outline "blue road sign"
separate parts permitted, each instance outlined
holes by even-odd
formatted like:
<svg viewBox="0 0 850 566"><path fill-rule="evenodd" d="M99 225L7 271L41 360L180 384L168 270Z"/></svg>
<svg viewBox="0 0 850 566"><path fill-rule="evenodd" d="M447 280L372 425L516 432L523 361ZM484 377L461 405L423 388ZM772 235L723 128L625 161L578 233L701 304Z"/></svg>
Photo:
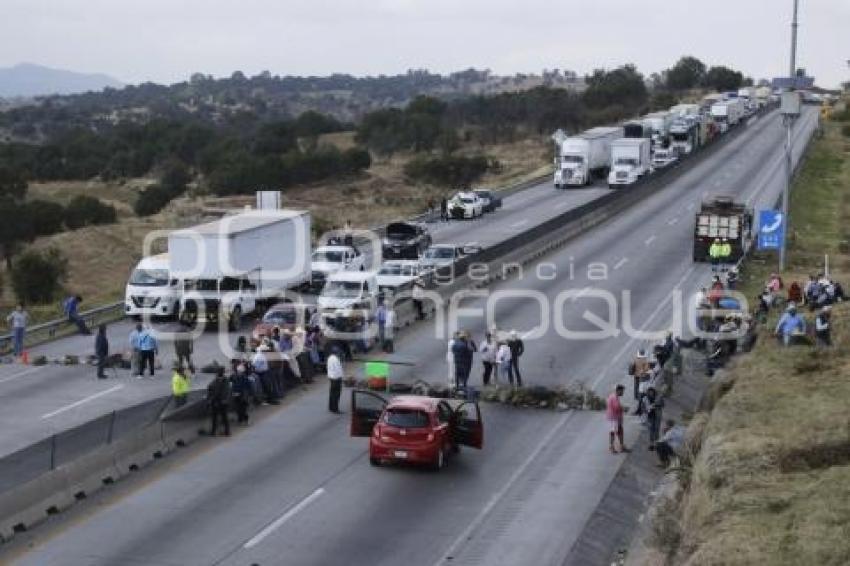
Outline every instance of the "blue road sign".
<svg viewBox="0 0 850 566"><path fill-rule="evenodd" d="M775 210L759 210L758 250L780 250L785 236L785 218L781 211Z"/></svg>

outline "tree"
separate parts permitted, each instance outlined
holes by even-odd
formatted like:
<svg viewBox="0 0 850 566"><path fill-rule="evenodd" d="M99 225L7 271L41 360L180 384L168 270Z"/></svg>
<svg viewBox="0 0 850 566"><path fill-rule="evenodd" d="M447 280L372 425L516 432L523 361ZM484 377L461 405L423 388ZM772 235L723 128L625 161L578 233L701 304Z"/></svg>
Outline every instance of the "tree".
<svg viewBox="0 0 850 566"><path fill-rule="evenodd" d="M643 76L639 73L634 65L626 65L610 71L599 69L595 70L593 74L586 78L587 88L583 95L583 99L589 107L599 109L616 105L621 105L627 110L633 110L642 106L646 103L648 95Z"/></svg>
<svg viewBox="0 0 850 566"><path fill-rule="evenodd" d="M32 237L46 236L58 233L62 231L65 217L65 210L63 206L54 202L36 199L27 202L23 208L23 212L30 224L31 228L31 233Z"/></svg>
<svg viewBox="0 0 850 566"><path fill-rule="evenodd" d="M187 185L191 179L188 169L184 163L176 159L171 159L163 166L160 178L160 185L170 192L175 196L182 194L185 190Z"/></svg>
<svg viewBox="0 0 850 566"><path fill-rule="evenodd" d="M478 155L473 157L453 156L429 157L421 156L415 158L407 163L404 168L405 175L411 179L431 184L449 187L467 187L486 173L490 165L487 157Z"/></svg>
<svg viewBox="0 0 850 566"><path fill-rule="evenodd" d="M0 195L10 196L15 199L19 200L24 198L28 188L28 184L25 175L19 170L14 169L7 166L0 166Z"/></svg>
<svg viewBox="0 0 850 566"><path fill-rule="evenodd" d="M111 205L102 203L99 199L92 197L81 195L74 197L66 208L65 223L68 228L74 230L85 226L114 223L117 216L115 208Z"/></svg>
<svg viewBox="0 0 850 566"><path fill-rule="evenodd" d="M19 249L21 244L32 239L32 225L27 218L24 206L7 195L0 195L0 247L8 270L13 269L12 259Z"/></svg>
<svg viewBox="0 0 850 566"><path fill-rule="evenodd" d="M163 209L174 197L174 193L161 185L153 185L143 190L134 204L134 211L139 217L149 216L157 213Z"/></svg>
<svg viewBox="0 0 850 566"><path fill-rule="evenodd" d="M55 300L62 287L62 283L66 280L68 271L68 262L58 249L50 248L45 251L29 250L20 255L11 271L12 286L19 301L27 303L48 303Z"/></svg>
<svg viewBox="0 0 850 566"><path fill-rule="evenodd" d="M675 65L666 72L666 83L667 87L673 90L685 90L697 87L701 84L706 73L706 66L703 62L696 58L691 56L684 56Z"/></svg>
<svg viewBox="0 0 850 566"><path fill-rule="evenodd" d="M703 82L704 86L709 87L721 92L735 90L739 89L744 79L743 74L724 66L713 66L707 71Z"/></svg>

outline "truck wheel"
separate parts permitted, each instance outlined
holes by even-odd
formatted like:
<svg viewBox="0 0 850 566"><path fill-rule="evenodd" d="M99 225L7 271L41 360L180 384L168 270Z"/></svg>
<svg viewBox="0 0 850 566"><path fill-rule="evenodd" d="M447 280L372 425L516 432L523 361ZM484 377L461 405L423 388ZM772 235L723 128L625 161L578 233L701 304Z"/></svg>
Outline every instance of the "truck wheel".
<svg viewBox="0 0 850 566"><path fill-rule="evenodd" d="M239 330L241 319L241 307L236 307L229 317L228 322L228 331L235 332Z"/></svg>

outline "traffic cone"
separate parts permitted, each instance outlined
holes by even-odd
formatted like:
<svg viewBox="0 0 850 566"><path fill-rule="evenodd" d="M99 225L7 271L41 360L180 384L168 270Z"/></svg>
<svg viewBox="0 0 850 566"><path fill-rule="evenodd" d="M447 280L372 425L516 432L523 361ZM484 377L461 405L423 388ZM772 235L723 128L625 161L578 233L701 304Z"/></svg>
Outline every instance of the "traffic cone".
<svg viewBox="0 0 850 566"><path fill-rule="evenodd" d="M21 360L24 365L28 365L29 363L29 358L28 351L24 350L22 353Z"/></svg>

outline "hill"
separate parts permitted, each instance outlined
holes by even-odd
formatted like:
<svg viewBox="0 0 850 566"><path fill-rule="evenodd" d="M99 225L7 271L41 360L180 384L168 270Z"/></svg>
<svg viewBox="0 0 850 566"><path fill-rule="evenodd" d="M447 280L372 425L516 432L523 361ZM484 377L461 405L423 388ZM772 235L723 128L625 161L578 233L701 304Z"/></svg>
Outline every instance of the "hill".
<svg viewBox="0 0 850 566"><path fill-rule="evenodd" d="M121 82L104 74L90 74L58 69L54 69L29 63L23 63L7 68L0 68L0 97L8 98L21 97L30 97L48 95L64 95L103 90L105 87L119 88L123 86Z"/></svg>

